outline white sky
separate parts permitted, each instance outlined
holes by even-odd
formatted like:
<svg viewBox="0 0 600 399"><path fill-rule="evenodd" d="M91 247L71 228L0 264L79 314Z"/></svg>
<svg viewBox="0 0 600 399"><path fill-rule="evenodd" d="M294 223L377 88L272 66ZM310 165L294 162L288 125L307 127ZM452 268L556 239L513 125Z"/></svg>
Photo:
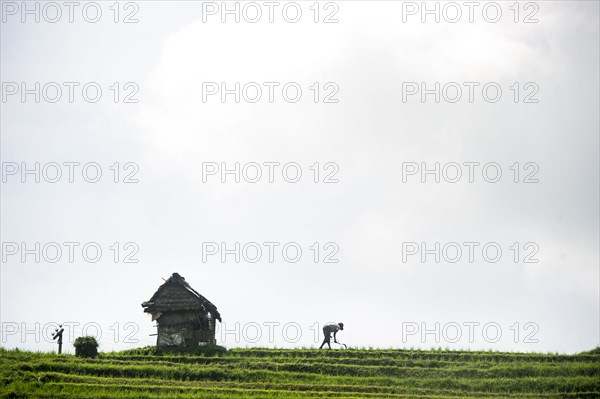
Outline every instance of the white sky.
<svg viewBox="0 0 600 399"><path fill-rule="evenodd" d="M0 268L2 346L49 350L56 345L20 330L52 322L80 323L76 336L86 322L102 326L101 350L121 349L154 343L152 323L140 306L172 272L177 272L218 307L228 330L241 322L239 343L233 333L217 340L227 346L316 346L315 324L342 320L346 326L339 338L351 346L481 348L502 350L576 352L596 347L600 342L599 207L599 5L593 1L539 2L538 24L513 23L512 2L501 2L503 13L500 23L487 23L477 8L474 23L420 22L418 14L402 23L402 2L338 2L337 24L313 23L312 2L300 2L303 12L300 23L287 23L276 8L275 23L220 22L218 14L203 22L201 2L138 1L137 24L113 23L110 2L100 2L103 13L99 23L86 23L77 9L74 22L22 21L2 8L1 43L1 82L60 82L99 82L104 97L95 105L83 101L77 88L75 102L20 101L18 95L1 102L1 156L4 169L9 163L96 162L102 166L102 181L92 185L76 175L76 183L20 182L19 176L8 176L1 193L2 243L97 242L104 249L101 261L89 264L76 251L76 262L69 263L66 254L56 264L8 255ZM300 163L304 177L294 185L276 175L276 183L222 183L214 176L202 183L202 162L265 162ZM421 183L418 176L402 181L402 162L473 162L501 164L503 175L497 184L486 183L477 173L475 183ZM501 101L491 104L477 93L474 103L420 102L418 95L402 103L402 82L497 82L504 89ZM296 82L304 89L301 102L285 103L277 88L275 103L220 102L218 95L202 102L202 82L282 82ZM220 262L217 255L202 263L202 242L268 242L299 242L304 252L299 263L284 262L279 251L275 262ZM402 242L472 242L498 242L504 253L499 263L484 262L479 251L475 261L421 263L417 255L402 263ZM463 338L455 343L431 335L402 338L402 326L425 323L432 330L437 321L442 326L463 325ZM310 244L337 242L339 264L313 263ZM115 242L139 244L138 263L113 263L110 245ZM113 184L110 164L139 164L138 184ZM336 162L338 184L313 184L310 164ZM314 103L309 86L315 82L338 84L337 104ZM537 104L513 103L510 87L514 82L538 84ZM138 104L113 103L110 84L136 82ZM538 184L513 183L511 164L539 164ZM537 243L539 263L513 263L511 244ZM483 339L482 325L496 322L503 331L498 343ZM284 324L297 322L303 332L297 343L284 337ZM137 344L123 340L127 322L135 323ZM523 342L528 321L538 326L534 343ZM466 338L468 322L478 322L473 343ZM262 326L263 339L253 343L255 323ZM268 340L269 322L275 322L273 341ZM519 323L520 337L514 342L514 323ZM520 19L533 10L521 8Z"/></svg>

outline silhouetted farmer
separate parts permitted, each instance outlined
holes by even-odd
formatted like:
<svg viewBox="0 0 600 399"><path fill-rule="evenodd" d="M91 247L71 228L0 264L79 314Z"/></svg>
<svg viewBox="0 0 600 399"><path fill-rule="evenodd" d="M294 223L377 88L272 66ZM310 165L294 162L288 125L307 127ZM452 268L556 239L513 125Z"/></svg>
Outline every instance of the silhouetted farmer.
<svg viewBox="0 0 600 399"><path fill-rule="evenodd" d="M340 323L335 324L337 323L326 324L323 328L324 338L323 342L319 348L320 350L326 343L328 346L330 350L331 348L330 341L331 337L331 333L333 333L334 343L338 343L336 336L338 331L343 330L344 324L340 322Z"/></svg>

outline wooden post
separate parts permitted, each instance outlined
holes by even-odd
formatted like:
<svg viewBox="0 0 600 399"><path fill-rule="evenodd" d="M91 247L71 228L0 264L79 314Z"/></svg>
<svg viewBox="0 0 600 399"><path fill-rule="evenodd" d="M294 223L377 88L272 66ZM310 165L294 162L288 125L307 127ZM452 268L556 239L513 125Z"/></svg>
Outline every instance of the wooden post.
<svg viewBox="0 0 600 399"><path fill-rule="evenodd" d="M54 341L57 337L58 339L58 354L61 354L62 352L62 342L63 344L62 338L64 330L62 327L62 325L59 325L60 331L59 329L55 329L55 333L52 336L52 337Z"/></svg>

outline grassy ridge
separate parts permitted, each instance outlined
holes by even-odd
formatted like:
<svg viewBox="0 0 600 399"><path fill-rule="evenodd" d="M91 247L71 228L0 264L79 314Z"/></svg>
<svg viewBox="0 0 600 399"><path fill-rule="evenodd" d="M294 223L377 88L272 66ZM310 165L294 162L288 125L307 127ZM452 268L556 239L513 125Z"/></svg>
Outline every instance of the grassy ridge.
<svg viewBox="0 0 600 399"><path fill-rule="evenodd" d="M81 359L74 356L0 350L0 398L32 397L49 398L258 398L421 398L596 398L600 397L600 352L576 355L529 354L491 352L380 350L357 349L326 351L310 349L235 349L209 356L173 354L154 355L152 349L143 349L103 354L97 359Z"/></svg>

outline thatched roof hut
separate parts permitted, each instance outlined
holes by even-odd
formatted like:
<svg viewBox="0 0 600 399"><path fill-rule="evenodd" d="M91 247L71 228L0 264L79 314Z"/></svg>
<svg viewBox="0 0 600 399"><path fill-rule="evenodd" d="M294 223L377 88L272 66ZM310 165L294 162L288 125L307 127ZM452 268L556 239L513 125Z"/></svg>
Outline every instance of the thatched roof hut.
<svg viewBox="0 0 600 399"><path fill-rule="evenodd" d="M221 316L214 304L196 291L178 273L174 273L158 289L148 301L142 303L145 312L151 314L152 320L156 320L158 329L157 345L195 346L201 344L215 344L215 320L221 321Z"/></svg>

